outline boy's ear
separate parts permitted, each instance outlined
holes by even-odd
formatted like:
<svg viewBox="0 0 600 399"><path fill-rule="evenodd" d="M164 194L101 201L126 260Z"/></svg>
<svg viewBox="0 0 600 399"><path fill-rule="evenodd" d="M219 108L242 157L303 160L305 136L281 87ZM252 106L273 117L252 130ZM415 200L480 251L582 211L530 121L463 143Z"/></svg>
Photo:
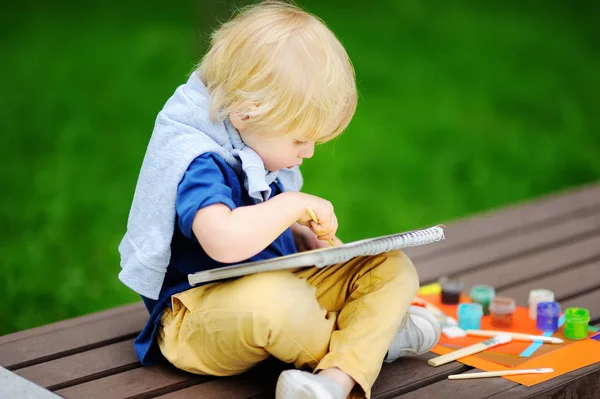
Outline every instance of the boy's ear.
<svg viewBox="0 0 600 399"><path fill-rule="evenodd" d="M245 113L248 109L240 105L233 107L232 108L230 113L229 118L233 126L238 130L245 129L247 122L251 117Z"/></svg>

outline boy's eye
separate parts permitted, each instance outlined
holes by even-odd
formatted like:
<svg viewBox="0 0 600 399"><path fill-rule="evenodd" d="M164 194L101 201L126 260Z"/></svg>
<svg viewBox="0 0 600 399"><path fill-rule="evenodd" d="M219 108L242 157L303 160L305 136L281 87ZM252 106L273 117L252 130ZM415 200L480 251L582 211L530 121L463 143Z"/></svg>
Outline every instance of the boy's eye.
<svg viewBox="0 0 600 399"><path fill-rule="evenodd" d="M294 140L294 143L298 145L304 145L308 143L305 141Z"/></svg>

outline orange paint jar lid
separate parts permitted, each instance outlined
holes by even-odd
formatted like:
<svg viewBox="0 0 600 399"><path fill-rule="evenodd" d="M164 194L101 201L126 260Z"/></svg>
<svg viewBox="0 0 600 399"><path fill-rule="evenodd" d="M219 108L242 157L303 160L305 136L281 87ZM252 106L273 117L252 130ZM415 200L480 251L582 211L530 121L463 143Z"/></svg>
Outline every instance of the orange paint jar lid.
<svg viewBox="0 0 600 399"><path fill-rule="evenodd" d="M498 296L493 299L490 305L490 311L497 314L509 314L514 312L516 308L516 304L514 299L509 297Z"/></svg>

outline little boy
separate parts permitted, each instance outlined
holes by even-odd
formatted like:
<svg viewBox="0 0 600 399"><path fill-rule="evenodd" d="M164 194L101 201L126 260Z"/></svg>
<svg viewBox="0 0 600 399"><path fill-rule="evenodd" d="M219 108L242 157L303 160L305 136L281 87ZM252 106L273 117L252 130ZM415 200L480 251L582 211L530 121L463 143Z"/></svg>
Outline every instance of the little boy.
<svg viewBox="0 0 600 399"><path fill-rule="evenodd" d="M236 279L190 287L187 274L234 263L265 259L329 245L328 238L339 242L335 235L338 226L334 209L327 200L301 192L302 180L298 166L313 154L315 144L335 138L346 128L356 109L357 96L354 70L342 45L320 19L294 6L271 0L243 10L213 34L211 47L188 81L178 88L159 113L140 172L125 235L119 247L121 258L120 281L141 295L151 316L135 342L135 351L142 365L150 365L163 357L182 370L203 375L228 376L244 373L271 355L296 367L281 374L276 387L277 398L345 398L351 395L368 398L384 361L425 353L437 343L441 331L434 316L423 308L410 306L418 288L418 276L410 260L400 251L355 259L329 267L257 274ZM311 221L307 206L315 212L319 223Z"/></svg>

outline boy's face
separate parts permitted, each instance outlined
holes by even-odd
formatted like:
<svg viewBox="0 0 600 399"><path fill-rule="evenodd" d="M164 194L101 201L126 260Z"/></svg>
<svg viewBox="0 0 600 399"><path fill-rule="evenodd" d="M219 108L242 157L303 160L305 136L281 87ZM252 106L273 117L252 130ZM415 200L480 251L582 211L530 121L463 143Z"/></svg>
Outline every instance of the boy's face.
<svg viewBox="0 0 600 399"><path fill-rule="evenodd" d="M293 137L292 135L281 137L267 137L248 128L244 120L234 118L230 118L231 122L239 132L241 137L245 144L254 150L262 159L266 169L273 172L280 169L291 168L295 166L300 166L305 158L311 158L314 154L314 150L315 142L303 140L302 138Z"/></svg>
<svg viewBox="0 0 600 399"><path fill-rule="evenodd" d="M276 171L280 169L289 168L296 166L300 166L305 158L310 158L314 155L315 141L303 141L292 136L282 137L273 137L267 138L257 133L247 131L239 132L246 145L253 149L263 160L265 167L268 171Z"/></svg>

